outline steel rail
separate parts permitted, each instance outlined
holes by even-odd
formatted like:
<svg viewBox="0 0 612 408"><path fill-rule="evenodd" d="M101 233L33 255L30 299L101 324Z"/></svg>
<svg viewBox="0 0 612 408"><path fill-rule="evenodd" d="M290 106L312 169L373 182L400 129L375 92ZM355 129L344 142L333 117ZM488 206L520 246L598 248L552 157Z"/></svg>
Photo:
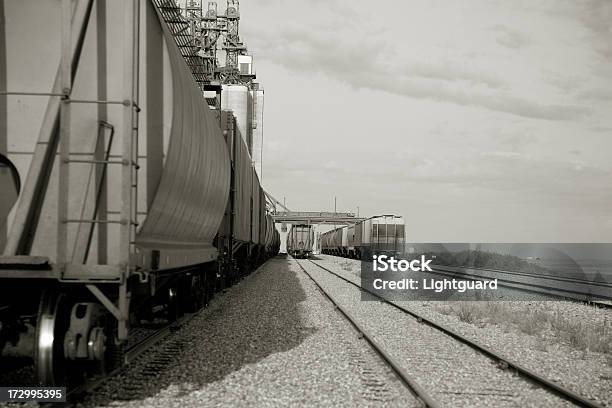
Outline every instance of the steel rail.
<svg viewBox="0 0 612 408"><path fill-rule="evenodd" d="M536 284L512 280L507 277L503 278L497 278L500 286L522 291L536 293L563 299L607 309L612 309L612 303L606 303L600 300L583 299L575 296L595 296L589 293L578 291L574 291L561 288L550 288L541 284ZM437 269L440 266L434 266L432 271L426 273L464 278L470 280L475 280L479 278L486 278L488 277L472 273L453 271L449 270ZM509 275L517 275L511 272L483 269L479 269L485 271L490 271L496 273L505 273ZM534 274L527 274L527 276L537 278L542 278L542 275ZM589 283L588 281L580 282L585 284ZM550 279L545 277L543 280ZM519 286L511 286L513 285L521 285ZM600 284L599 286L605 286ZM602 299L600 295L599 299Z"/></svg>
<svg viewBox="0 0 612 408"><path fill-rule="evenodd" d="M67 401L91 393L100 387L106 382L112 378L126 371L130 364L156 344L168 338L177 328L182 326L187 323L199 314L204 308L198 311L193 313L187 313L175 322L167 324L160 328L126 350L121 362L120 366L108 373L102 376L93 378L85 383L68 390L66 394ZM50 406L62 405L66 403L59 403L57 404L50 404Z"/></svg>
<svg viewBox="0 0 612 408"><path fill-rule="evenodd" d="M512 280L508 276L503 278L497 278L499 285L508 288L521 291L547 295L555 298L567 300L605 309L612 309L612 303L606 303L601 300L587 299L583 299L578 296L596 296L590 293L559 288L550 288L540 284L536 284ZM487 271L500 274L530 277L545 280L565 281L604 287L612 287L612 284L567 278L555 277L548 275L532 274L523 272L498 270L492 269L454 266L438 265L432 265L433 270L426 273L455 277L459 277L470 280L474 280L488 277L472 273L455 271L441 268L460 268Z"/></svg>
<svg viewBox="0 0 612 408"><path fill-rule="evenodd" d="M471 269L481 271L486 271L511 275L541 278L545 280L549 280L566 282L583 284L587 284L595 286L608 287L612 288L612 283L595 281L584 279L556 276L547 274L541 274L526 272L511 270L502 270L498 269L469 266L460 266L437 264L432 264L432 268L446 268Z"/></svg>
<svg viewBox="0 0 612 408"><path fill-rule="evenodd" d="M303 272L308 276L321 292L334 306L351 324L370 345L387 365L395 372L398 377L413 393L417 399L423 406L431 408L441 407L441 405L437 402L409 375L391 355L387 353L384 349L356 320L353 316L337 302L330 295L306 270L297 259L296 262Z"/></svg>
<svg viewBox="0 0 612 408"><path fill-rule="evenodd" d="M501 368L511 368L521 375L533 381L563 398L583 407L594 408L602 408L602 406L588 399L549 380L535 372L516 362L483 345L474 340L470 339L447 327L433 321L419 314L383 297L378 294L363 287L321 265L314 261L310 260L311 263L344 281L372 295L387 304L415 318L420 322L424 323L438 330L485 355L498 363Z"/></svg>
<svg viewBox="0 0 612 408"><path fill-rule="evenodd" d="M187 312L174 322L168 323L130 347L126 350L119 366L113 370L101 376L90 379L84 383L68 390L66 394L67 402L42 404L44 406L63 406L68 402L74 402L70 400L90 394L100 387L106 382L124 372L129 368L129 364L134 361L153 346L168 338L179 328L188 323L209 307L205 305L195 312ZM260 268L252 272L251 276L256 274L262 269Z"/></svg>

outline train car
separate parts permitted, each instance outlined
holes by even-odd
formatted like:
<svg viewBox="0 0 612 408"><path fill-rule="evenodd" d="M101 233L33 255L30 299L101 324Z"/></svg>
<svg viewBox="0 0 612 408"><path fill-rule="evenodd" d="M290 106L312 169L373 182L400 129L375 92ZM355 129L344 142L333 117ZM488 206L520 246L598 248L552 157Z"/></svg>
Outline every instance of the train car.
<svg viewBox="0 0 612 408"><path fill-rule="evenodd" d="M356 225L356 237L354 243L358 260L369 256L370 254L375 253L399 256L403 254L405 239L405 230L403 217L394 215L382 215L369 218Z"/></svg>
<svg viewBox="0 0 612 408"><path fill-rule="evenodd" d="M267 253L274 255L278 254L280 247L280 234L274 226L273 218L269 215L267 215L268 222L266 224L266 236L265 245Z"/></svg>
<svg viewBox="0 0 612 408"><path fill-rule="evenodd" d="M405 239L405 233L403 217L394 215L382 215L371 217L352 225L340 227L322 234L320 240L320 246L323 253L357 259L365 259L373 253L382 253L399 256L403 254Z"/></svg>
<svg viewBox="0 0 612 408"><path fill-rule="evenodd" d="M314 243L314 228L310 225L292 225L287 236L287 253L295 258L309 258L312 254Z"/></svg>
<svg viewBox="0 0 612 408"><path fill-rule="evenodd" d="M331 235L331 240L330 245L334 254L340 256L342 255L342 237L343 235L342 230L346 227L341 227L334 230L333 231Z"/></svg>
<svg viewBox="0 0 612 408"><path fill-rule="evenodd" d="M340 228L339 236L340 240L339 250L340 256L347 257L348 257L348 234L349 230L348 225L344 227Z"/></svg>
<svg viewBox="0 0 612 408"><path fill-rule="evenodd" d="M187 311L199 309L215 292L277 253L280 241L272 219L265 213L265 199L247 150L231 112L221 112L221 118L210 110L166 22L177 17L166 18L160 1L79 2L45 2L26 0L2 3L5 24L0 27L0 44L5 44L6 58L0 58L0 91L0 106L6 106L7 117L0 117L0 161L4 191L16 193L3 195L0 216L0 352L10 343L13 354L32 357L40 385L67 385L85 373L96 373L120 363L130 328L162 316L171 322Z"/></svg>
<svg viewBox="0 0 612 408"><path fill-rule="evenodd" d="M325 232L321 234L319 240L320 240L319 245L323 254L332 254L332 234L333 230L330 230Z"/></svg>
<svg viewBox="0 0 612 408"><path fill-rule="evenodd" d="M326 231L328 232L324 232L319 235L319 246L318 244L321 253L324 254L329 254L330 247L329 243L330 231Z"/></svg>
<svg viewBox="0 0 612 408"><path fill-rule="evenodd" d="M342 256L344 251L343 242L346 245L348 237L348 231L346 226L334 229L321 234L320 241L319 245L322 253L327 254Z"/></svg>
<svg viewBox="0 0 612 408"><path fill-rule="evenodd" d="M358 245L356 245L356 224L352 224L347 227L347 239L346 256L349 258L357 258L357 253Z"/></svg>
<svg viewBox="0 0 612 408"><path fill-rule="evenodd" d="M266 217L265 202L265 195L260 183L249 154L247 145L236 124L236 120L231 111L217 112L231 159L231 180L230 197L216 242L217 248L222 248L223 260L223 268L227 270L229 279L234 281L244 275L255 264L261 263L270 253L266 246L266 230L273 229L273 222L270 217Z"/></svg>
<svg viewBox="0 0 612 408"><path fill-rule="evenodd" d="M337 228L332 230L322 233L320 239L320 243L321 253L326 254L340 256L341 235L340 228Z"/></svg>

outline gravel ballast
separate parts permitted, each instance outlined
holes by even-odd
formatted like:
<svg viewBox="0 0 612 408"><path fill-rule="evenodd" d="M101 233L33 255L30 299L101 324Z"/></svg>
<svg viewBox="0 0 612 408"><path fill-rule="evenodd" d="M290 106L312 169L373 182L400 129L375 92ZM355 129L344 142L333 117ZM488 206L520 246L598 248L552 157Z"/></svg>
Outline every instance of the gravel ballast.
<svg viewBox="0 0 612 408"><path fill-rule="evenodd" d="M426 391L443 406L462 407L521 407L525 406L546 407L573 406L572 404L507 370L502 370L490 359L433 328L420 323L414 318L384 303L372 301L365 302L361 300L360 290L323 270L310 262L301 263L312 275L342 306L347 308L370 333L375 333L377 339L383 346Z"/></svg>
<svg viewBox="0 0 612 408"><path fill-rule="evenodd" d="M565 343L551 333L544 331L537 336L524 333L511 324L492 324L479 322L469 323L463 321L455 314L447 312L451 308L458 308L462 302L405 301L397 303L451 329L496 351L510 359L571 390L604 406L612 406L612 360L609 355L585 350L579 350ZM560 314L571 322L593 326L609 324L611 311L569 301L548 300L550 301L512 301L500 302L518 315L523 316L534 310L540 309ZM359 284L360 261L319 254L317 262L342 276Z"/></svg>
<svg viewBox="0 0 612 408"><path fill-rule="evenodd" d="M279 257L269 261L253 274L214 300L211 305L176 333L181 340L174 359L157 366L156 372L145 377L141 373L146 361L137 363L119 378L113 379L85 402L85 406L144 407L261 406L417 406L415 398L341 316L291 259ZM137 383L142 389L126 399L126 384Z"/></svg>

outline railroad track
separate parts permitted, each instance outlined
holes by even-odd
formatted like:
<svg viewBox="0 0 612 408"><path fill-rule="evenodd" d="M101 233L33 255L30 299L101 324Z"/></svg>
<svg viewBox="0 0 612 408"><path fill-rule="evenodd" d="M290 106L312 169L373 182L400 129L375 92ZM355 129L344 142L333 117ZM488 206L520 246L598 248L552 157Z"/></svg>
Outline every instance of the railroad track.
<svg viewBox="0 0 612 408"><path fill-rule="evenodd" d="M414 311L408 309L373 292L363 288L358 284L312 260L307 261L344 282L349 284L373 296L385 304L408 315L455 340L467 346L490 359L501 369L511 369L524 378L536 383L542 388L564 399L582 407L597 408L601 406L564 387L563 387L514 361L483 345L462 335L454 330L437 323ZM434 407L439 405L401 366L399 362L385 351L373 338L355 319L350 313L341 307L338 303L306 270L298 260L298 265L310 278L324 294L368 341L386 363L390 365L400 378L426 406Z"/></svg>
<svg viewBox="0 0 612 408"><path fill-rule="evenodd" d="M568 278L522 272L468 267L450 267L442 265L433 265L433 274L464 278L468 280L496 277L500 286L530 292L537 293L579 302L602 308L612 309L612 303L608 303L612 298L612 284L603 282L597 282L572 278ZM593 297L608 298L608 302L601 300L592 299ZM575 285L583 290L576 290L566 286ZM473 273L469 271L482 272L480 273Z"/></svg>
<svg viewBox="0 0 612 408"><path fill-rule="evenodd" d="M299 261L296 261L301 270L307 275L323 294L340 312L372 347L386 364L393 370L401 381L409 388L424 407L435 408L441 407L416 381L413 377L408 374L401 366L399 362L395 359L375 340L373 336L368 333L366 329L361 326L354 317L333 298L312 276L302 265Z"/></svg>
<svg viewBox="0 0 612 408"><path fill-rule="evenodd" d="M423 273L473 280L497 278L499 286L520 291L542 294L558 299L567 300L605 309L612 309L612 284L603 282L595 282L586 280L528 273L524 272L466 267L452 267L441 265L432 265L432 271ZM571 284L580 285L584 290L576 290L566 287ZM599 293L588 292L589 288L597 291ZM554 287L555 283L562 286ZM482 273L474 273L469 271L480 272ZM602 300L606 297L610 300ZM599 297L600 299L593 299Z"/></svg>
<svg viewBox="0 0 612 408"><path fill-rule="evenodd" d="M94 392L101 387L108 381L124 372L130 367L129 364L135 361L154 346L167 339L172 336L179 327L183 326L199 314L202 309L193 313L187 313L174 323L167 324L136 342L127 349L124 354L122 364L118 367L105 375L89 379L80 385L68 390L67 395L67 402L75 402ZM58 404L50 404L47 406L54 406L63 405L63 403Z"/></svg>
<svg viewBox="0 0 612 408"><path fill-rule="evenodd" d="M553 281L560 281L577 283L582 284L589 284L608 288L612 288L612 283L596 281L592 281L584 279L564 277L545 274L537 274L533 273L510 270L502 270L498 269L486 268L467 266L455 266L455 267L444 265L433 264L431 265L437 268L452 268L469 269L502 273L510 275L520 276L537 277L547 279Z"/></svg>

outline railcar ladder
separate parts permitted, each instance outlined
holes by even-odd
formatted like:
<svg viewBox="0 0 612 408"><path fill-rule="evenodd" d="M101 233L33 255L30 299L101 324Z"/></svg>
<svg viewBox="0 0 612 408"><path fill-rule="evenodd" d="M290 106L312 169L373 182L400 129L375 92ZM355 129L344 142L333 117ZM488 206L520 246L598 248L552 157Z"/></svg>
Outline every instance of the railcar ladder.
<svg viewBox="0 0 612 408"><path fill-rule="evenodd" d="M63 18L61 76L63 95L60 108L59 153L58 235L57 264L63 264L70 262L83 263L85 259L78 259L74 256L68 258L67 232L69 223L105 224L120 223L120 266L129 266L129 255L134 244L135 228L137 224L138 149L137 106L135 99L134 78L135 63L132 49L134 37L133 26L128 27L129 37L125 37L128 50L124 56L131 61L125 61L124 74L124 83L129 93L123 101L99 100L80 100L72 99L72 76L70 75L71 55L69 51L71 26L70 14L71 10L71 0L63 0ZM84 201L80 218L69 218L70 174L70 164L90 164L93 168L98 165L102 165L102 172L97 176L100 184L108 165L122 165L121 180L121 207L119 220L100 219L93 213L88 217L84 216L86 203ZM121 155L116 158L111 156L110 151L115 130L113 126L104 122L100 123L92 159L72 158L79 154L70 151L71 139L70 118L73 103L123 104L123 127L120 136L122 143ZM108 146L104 147L105 132L110 129ZM126 1L126 9L134 10L130 5L134 1ZM94 208L99 204L97 196Z"/></svg>
<svg viewBox="0 0 612 408"><path fill-rule="evenodd" d="M119 224L119 250L118 265L121 277L118 296L118 305L113 304L100 289L91 283L86 286L119 321L118 336L121 341L127 338L128 303L127 280L132 271L131 258L134 248L137 222L138 160L138 107L137 102L138 88L138 29L139 13L137 0L125 0L124 5L123 89L125 93L122 101L102 100L78 100L72 98L73 80L71 70L73 56L71 52L72 14L72 0L62 0L62 23L60 73L62 94L62 102L60 106L59 141L59 179L58 202L57 263L64 271L68 263L84 264L84 259L68 259L68 223L88 224L93 230L93 224ZM91 159L73 159L70 151L71 137L70 125L71 105L75 103L114 104L123 106L122 128L119 134L122 145L120 159L113 159L110 154L110 145L107 153L101 160ZM89 217L69 218L70 164L81 164L102 165L105 172L108 165L121 165L121 207L119 220L100 219L93 213ZM105 141L98 131L98 143ZM96 202L94 208L100 203Z"/></svg>

